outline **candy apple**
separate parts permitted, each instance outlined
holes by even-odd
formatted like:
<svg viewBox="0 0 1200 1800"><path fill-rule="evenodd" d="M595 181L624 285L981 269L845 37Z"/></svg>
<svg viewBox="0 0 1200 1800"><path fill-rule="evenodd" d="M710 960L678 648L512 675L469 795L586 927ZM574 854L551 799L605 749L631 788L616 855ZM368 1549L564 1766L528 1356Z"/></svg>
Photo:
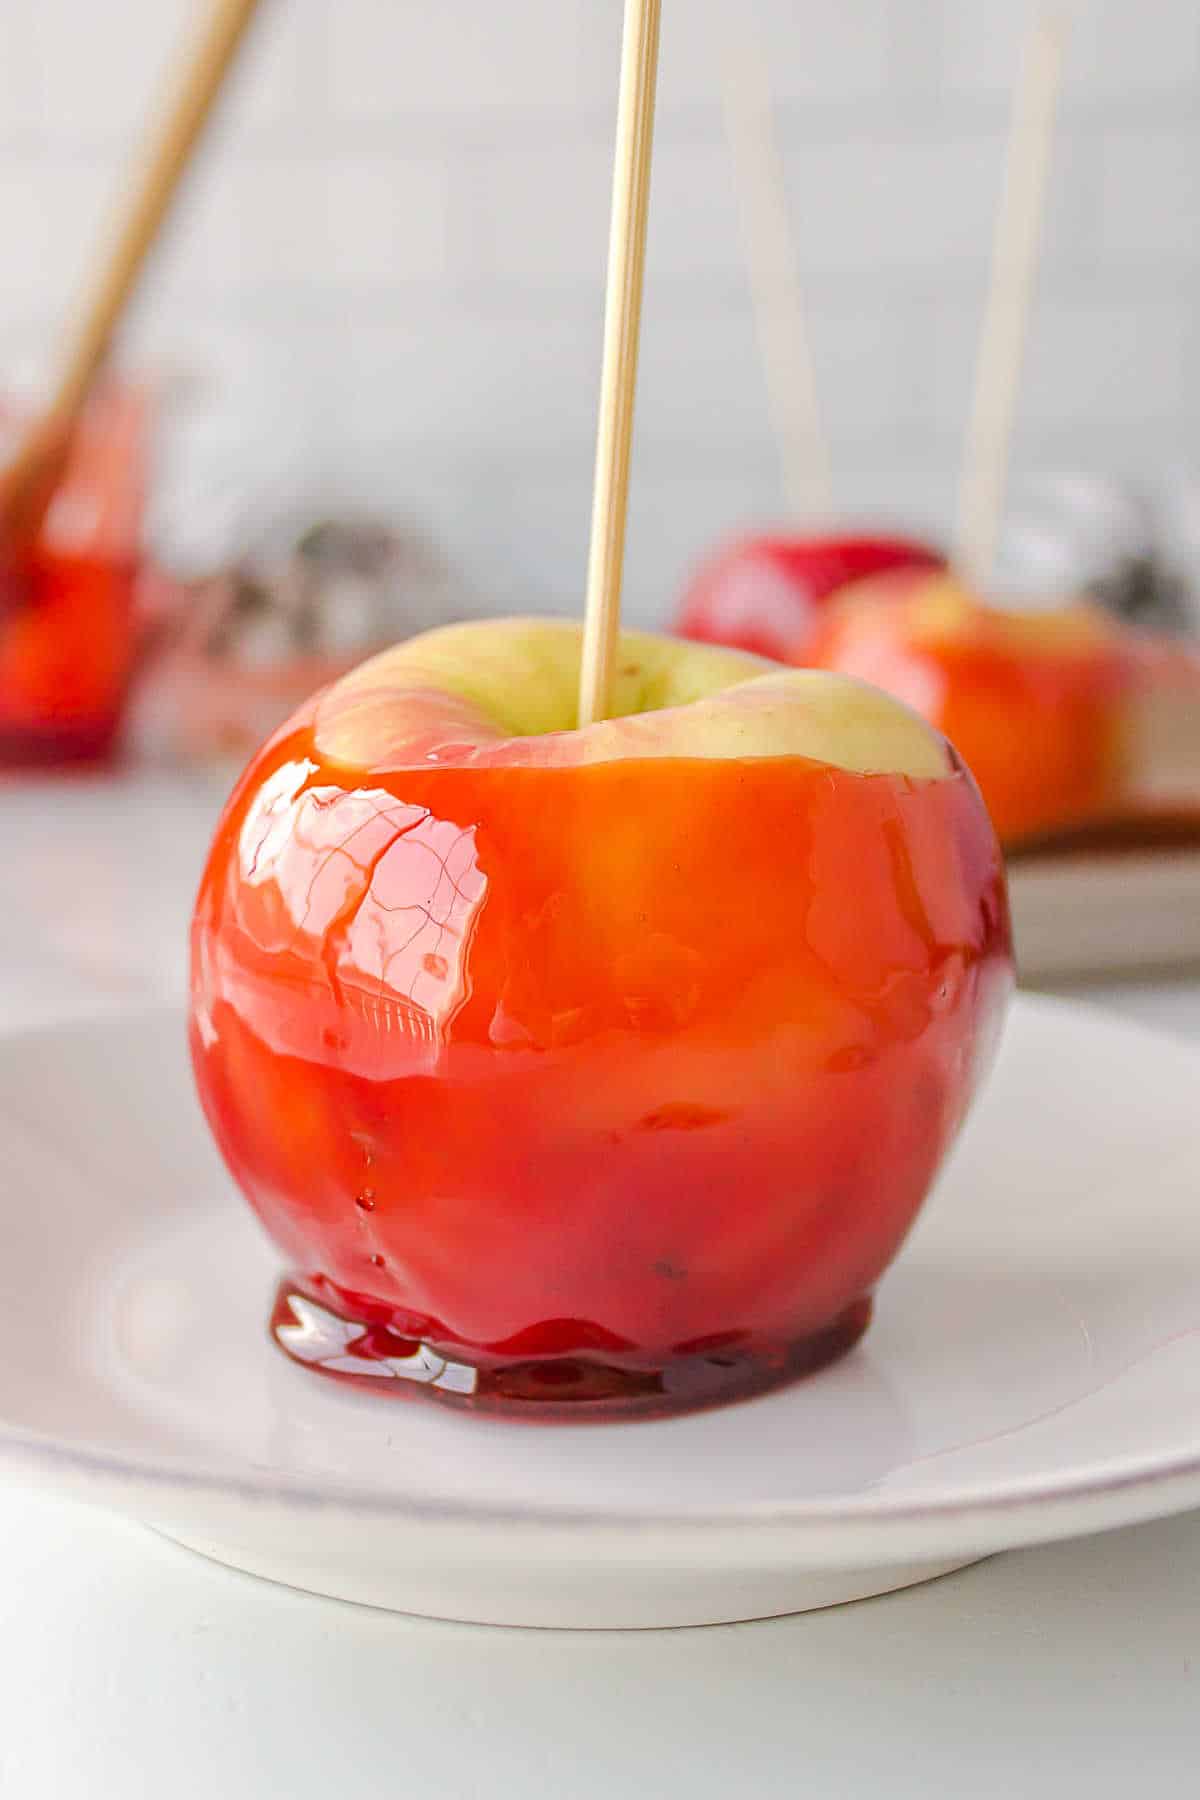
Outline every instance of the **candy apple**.
<svg viewBox="0 0 1200 1800"><path fill-rule="evenodd" d="M901 538L792 536L782 534L742 538L718 551L697 572L683 598L675 622L675 631L687 638L727 645L782 659L792 659L816 627L825 601L844 586L892 569L944 567L944 558L929 548Z"/></svg>
<svg viewBox="0 0 1200 1800"><path fill-rule="evenodd" d="M31 543L19 536L0 544L0 765L101 759L113 749L139 649L138 589L143 569L140 542L147 469L148 405L143 392L108 386L97 391L70 444L64 465L54 461L57 486L40 530ZM0 432L17 427L16 414L0 403Z"/></svg>
<svg viewBox="0 0 1200 1800"><path fill-rule="evenodd" d="M621 636L612 718L575 728L581 631L567 622L500 620L435 630L376 657L314 698L257 755L232 796L209 857L194 916L191 1041L202 1102L230 1169L291 1265L274 1313L275 1339L301 1362L398 1391L552 1413L664 1411L768 1387L838 1353L865 1329L873 1286L905 1236L992 1053L1012 974L1000 851L971 779L941 737L894 699L853 680L651 635Z"/></svg>
<svg viewBox="0 0 1200 1800"><path fill-rule="evenodd" d="M1185 646L1131 632L1099 607L1083 604L1026 612L990 609L954 578L904 571L848 589L826 613L814 639L805 639L796 660L861 677L889 691L925 716L957 746L977 779L1001 840L1011 846L1083 826L1194 813L1200 825L1200 658Z"/></svg>

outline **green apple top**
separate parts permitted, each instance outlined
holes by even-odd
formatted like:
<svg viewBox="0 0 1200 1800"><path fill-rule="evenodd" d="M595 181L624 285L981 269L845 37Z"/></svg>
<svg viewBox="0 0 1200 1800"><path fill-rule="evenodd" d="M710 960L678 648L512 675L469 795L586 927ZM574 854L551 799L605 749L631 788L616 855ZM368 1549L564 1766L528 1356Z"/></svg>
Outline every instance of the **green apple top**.
<svg viewBox="0 0 1200 1800"><path fill-rule="evenodd" d="M944 739L905 705L860 680L819 670L786 668L755 655L647 633L621 633L611 716L581 729L575 723L583 627L568 621L526 618L499 619L438 628L380 653L331 686L317 700L314 735L318 754L345 765L376 770L467 764L552 767L645 758L802 758L856 773L939 779L953 772Z"/></svg>

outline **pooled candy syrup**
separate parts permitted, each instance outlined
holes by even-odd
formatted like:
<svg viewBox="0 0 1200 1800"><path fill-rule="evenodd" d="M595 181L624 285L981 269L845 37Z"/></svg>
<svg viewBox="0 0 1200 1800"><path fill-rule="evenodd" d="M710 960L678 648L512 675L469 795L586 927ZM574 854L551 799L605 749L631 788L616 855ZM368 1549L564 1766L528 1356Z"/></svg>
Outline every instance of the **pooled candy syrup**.
<svg viewBox="0 0 1200 1800"><path fill-rule="evenodd" d="M516 1410L547 1418L655 1416L703 1407L731 1397L744 1398L813 1372L847 1352L866 1331L873 1309L869 1296L853 1302L834 1323L810 1337L774 1351L741 1349L737 1344L682 1348L656 1368L627 1366L579 1354L520 1359L485 1365L457 1360L423 1339L401 1336L393 1325L356 1318L317 1300L294 1280L281 1282L269 1324L274 1341L295 1361L341 1381L400 1394L416 1389L437 1400L484 1411L509 1412ZM564 1337L577 1344L590 1335L580 1322L566 1321Z"/></svg>

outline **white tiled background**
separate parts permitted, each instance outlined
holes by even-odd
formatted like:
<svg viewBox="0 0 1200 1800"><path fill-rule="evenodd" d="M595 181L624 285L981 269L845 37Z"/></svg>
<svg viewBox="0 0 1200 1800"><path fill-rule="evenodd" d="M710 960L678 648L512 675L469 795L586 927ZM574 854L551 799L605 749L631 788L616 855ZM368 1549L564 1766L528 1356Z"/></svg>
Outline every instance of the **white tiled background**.
<svg viewBox="0 0 1200 1800"><path fill-rule="evenodd" d="M503 605L575 607L585 554L620 0L265 0L252 46L129 332L131 354L194 369L206 382L178 446L192 534L243 495L356 492L426 518L477 584ZM718 90L720 49L752 23L770 58L841 510L937 528L948 523L1025 6L1010 0L665 0L661 98L628 577L631 612L650 617L663 608L688 559L722 528L779 513L779 485L742 264ZM1200 384L1200 9L1194 0L1076 0L1040 284L1016 438L1019 472L1085 467L1155 479L1192 459ZM0 0L0 355L6 367L39 350L86 255L165 64L202 8L196 0Z"/></svg>

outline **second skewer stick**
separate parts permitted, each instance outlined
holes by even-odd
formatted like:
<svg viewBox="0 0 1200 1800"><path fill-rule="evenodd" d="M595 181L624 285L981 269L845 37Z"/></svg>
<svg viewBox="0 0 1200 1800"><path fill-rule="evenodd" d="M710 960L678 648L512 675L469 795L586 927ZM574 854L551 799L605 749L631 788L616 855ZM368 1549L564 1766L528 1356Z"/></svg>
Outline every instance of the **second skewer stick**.
<svg viewBox="0 0 1200 1800"><path fill-rule="evenodd" d="M964 459L959 513L958 558L966 578L981 589L990 580L1002 518L1016 402L1035 275L1065 37L1065 22L1044 14L1035 21L1018 85L1006 165L1004 193L997 223L990 283L977 358L972 408Z"/></svg>

